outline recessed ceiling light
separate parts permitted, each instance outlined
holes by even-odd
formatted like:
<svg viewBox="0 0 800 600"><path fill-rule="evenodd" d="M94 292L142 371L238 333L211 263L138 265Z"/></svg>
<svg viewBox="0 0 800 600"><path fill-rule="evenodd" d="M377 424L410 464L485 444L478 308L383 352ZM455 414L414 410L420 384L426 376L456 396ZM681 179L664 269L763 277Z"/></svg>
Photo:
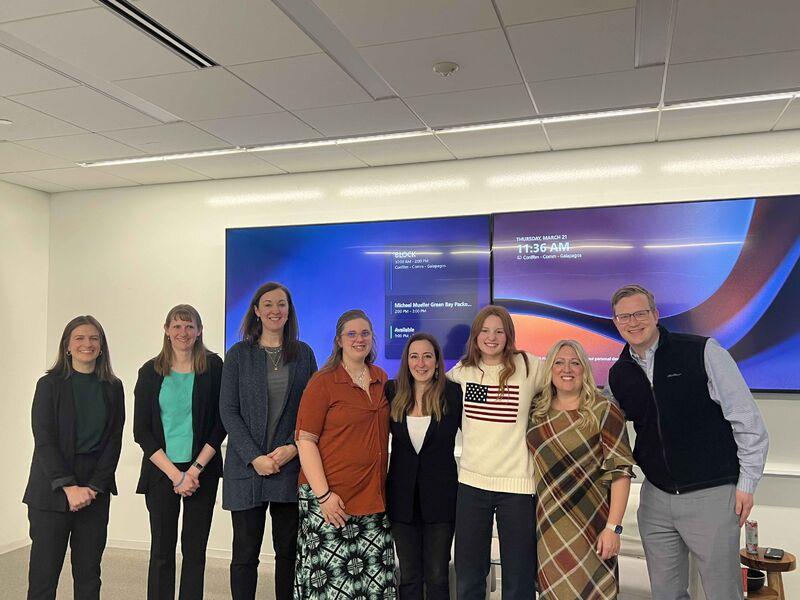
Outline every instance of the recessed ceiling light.
<svg viewBox="0 0 800 600"><path fill-rule="evenodd" d="M4 119L0 118L0 126L5 125L12 125L13 123L14 122L8 119Z"/></svg>
<svg viewBox="0 0 800 600"><path fill-rule="evenodd" d="M459 65L457 63L449 61L441 61L443 62L438 62L433 65L433 69L434 73L443 77L448 77L452 75L459 69Z"/></svg>

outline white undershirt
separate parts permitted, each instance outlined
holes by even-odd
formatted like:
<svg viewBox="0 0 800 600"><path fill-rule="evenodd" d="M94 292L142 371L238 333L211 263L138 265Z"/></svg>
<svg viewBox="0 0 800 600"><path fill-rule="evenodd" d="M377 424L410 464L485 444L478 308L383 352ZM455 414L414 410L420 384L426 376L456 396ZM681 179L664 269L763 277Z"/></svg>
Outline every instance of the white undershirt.
<svg viewBox="0 0 800 600"><path fill-rule="evenodd" d="M416 453L419 454L421 448L425 438L426 433L431 421L431 415L418 417L412 416L407 416L407 427L411 441Z"/></svg>

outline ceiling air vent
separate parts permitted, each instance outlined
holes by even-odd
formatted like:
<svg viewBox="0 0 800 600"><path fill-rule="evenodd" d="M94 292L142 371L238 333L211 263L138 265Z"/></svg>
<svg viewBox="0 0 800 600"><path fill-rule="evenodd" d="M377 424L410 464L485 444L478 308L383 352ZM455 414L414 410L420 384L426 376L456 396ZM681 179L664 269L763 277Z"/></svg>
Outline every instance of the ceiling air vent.
<svg viewBox="0 0 800 600"><path fill-rule="evenodd" d="M126 0L95 0L138 29L166 47L185 60L199 68L207 68L219 65L201 52L181 39L155 20Z"/></svg>

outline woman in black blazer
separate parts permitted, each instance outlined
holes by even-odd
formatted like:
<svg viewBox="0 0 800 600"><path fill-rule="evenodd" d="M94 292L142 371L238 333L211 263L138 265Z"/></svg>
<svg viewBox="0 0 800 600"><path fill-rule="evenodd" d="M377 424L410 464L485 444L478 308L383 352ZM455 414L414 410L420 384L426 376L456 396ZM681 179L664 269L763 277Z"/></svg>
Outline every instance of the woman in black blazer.
<svg viewBox="0 0 800 600"><path fill-rule="evenodd" d="M454 448L456 434L461 425L462 411L462 395L460 386L446 379L444 362L438 342L431 334L417 333L410 337L404 350L396 380L387 383L386 395L391 404L390 430L392 435L391 458L387 482L388 509L400 567L400 600L448 600L450 552L454 533L456 500L458 485Z"/></svg>
<svg viewBox="0 0 800 600"><path fill-rule="evenodd" d="M317 369L314 353L308 345L298 339L298 321L291 295L286 287L276 282L268 282L258 288L251 299L241 325L242 340L231 347L226 356L220 400L220 412L229 436L225 459L223 483L223 508L231 511L233 530L233 548L230 575L232 600L253 600L256 594L259 558L268 510L270 514L273 546L275 554L275 600L292 600L298 529L298 478L300 466L294 441L294 431L300 399L309 379Z"/></svg>
<svg viewBox="0 0 800 600"><path fill-rule="evenodd" d="M222 464L219 452L225 433L219 414L219 392L221 383L222 361L219 356L207 350L202 339L202 321L196 309L183 303L170 309L165 320L162 351L140 368L135 389L134 438L144 451L137 492L145 495L150 520L151 544L147 591L147 600L173 600L175 593L175 555L180 507L183 498L183 522L181 532L182 563L179 599L184 600L202 600L206 551Z"/></svg>
<svg viewBox="0 0 800 600"><path fill-rule="evenodd" d="M70 546L75 600L98 600L100 596L100 565L105 545L111 495L117 493L115 471L119 460L124 419L124 396L122 384L112 371L107 340L99 322L93 316L78 316L67 324L60 340L57 360L51 369L37 383L32 409L34 449L30 473L23 501L27 505L32 543L30 554L28 600L54 600L68 542Z"/></svg>

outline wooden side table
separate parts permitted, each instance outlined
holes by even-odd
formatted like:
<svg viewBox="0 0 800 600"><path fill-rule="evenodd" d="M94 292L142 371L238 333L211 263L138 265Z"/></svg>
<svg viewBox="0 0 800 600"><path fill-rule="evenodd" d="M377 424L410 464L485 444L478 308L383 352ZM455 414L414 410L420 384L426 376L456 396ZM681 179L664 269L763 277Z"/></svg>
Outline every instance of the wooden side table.
<svg viewBox="0 0 800 600"><path fill-rule="evenodd" d="M757 555L753 554L748 554L744 548L740 550L740 562L747 567L767 572L767 579L766 586L757 592L751 592L747 594L747 598L776 598L779 600L785 600L785 596L782 578L782 573L792 571L796 568L796 559L794 555L785 551L782 559L778 560L765 558L764 553L765 548L759 547Z"/></svg>

